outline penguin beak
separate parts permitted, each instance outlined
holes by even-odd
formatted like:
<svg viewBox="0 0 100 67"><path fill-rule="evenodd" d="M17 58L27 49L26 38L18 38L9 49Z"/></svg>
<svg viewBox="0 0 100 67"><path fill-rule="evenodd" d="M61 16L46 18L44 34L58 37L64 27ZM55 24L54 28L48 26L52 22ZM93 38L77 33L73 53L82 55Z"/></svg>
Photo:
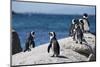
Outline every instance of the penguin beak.
<svg viewBox="0 0 100 67"><path fill-rule="evenodd" d="M83 18L87 19L89 17L83 16Z"/></svg>

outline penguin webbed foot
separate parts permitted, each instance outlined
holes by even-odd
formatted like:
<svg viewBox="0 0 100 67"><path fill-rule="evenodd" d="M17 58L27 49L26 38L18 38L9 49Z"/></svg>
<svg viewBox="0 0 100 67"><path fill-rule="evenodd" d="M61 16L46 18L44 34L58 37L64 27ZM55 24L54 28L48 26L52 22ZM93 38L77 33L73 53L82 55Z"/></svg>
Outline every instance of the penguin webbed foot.
<svg viewBox="0 0 100 67"><path fill-rule="evenodd" d="M28 51L31 51L31 49L28 49Z"/></svg>
<svg viewBox="0 0 100 67"><path fill-rule="evenodd" d="M79 43L82 44L82 42Z"/></svg>
<svg viewBox="0 0 100 67"><path fill-rule="evenodd" d="M25 49L24 52L29 51L31 51L31 49Z"/></svg>
<svg viewBox="0 0 100 67"><path fill-rule="evenodd" d="M50 56L53 57L54 57L54 55Z"/></svg>
<svg viewBox="0 0 100 67"><path fill-rule="evenodd" d="M78 41L75 42L78 43Z"/></svg>
<svg viewBox="0 0 100 67"><path fill-rule="evenodd" d="M54 54L50 57L59 57L59 56Z"/></svg>
<svg viewBox="0 0 100 67"><path fill-rule="evenodd" d="M22 52L25 52L29 49L26 49Z"/></svg>

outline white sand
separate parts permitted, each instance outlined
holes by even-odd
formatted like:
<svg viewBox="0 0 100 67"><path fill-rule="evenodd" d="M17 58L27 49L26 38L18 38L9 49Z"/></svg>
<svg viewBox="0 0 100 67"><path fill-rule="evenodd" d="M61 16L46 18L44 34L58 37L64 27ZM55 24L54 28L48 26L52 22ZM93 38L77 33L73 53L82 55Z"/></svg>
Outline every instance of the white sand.
<svg viewBox="0 0 100 67"><path fill-rule="evenodd" d="M12 56L12 65L25 65L36 64L40 64L53 63L57 63L70 62L74 62L87 61L88 57L85 56L75 51L75 50L79 50L84 51L88 49L88 48L85 44L84 46L84 42L81 46L81 44L77 44L73 41L71 37L69 37L62 39L58 40L58 41L60 45L60 57L51 57L52 55L51 51L49 54L47 51L48 43L37 47L31 49L31 51L27 52L29 51L23 52L21 52L16 54ZM89 33L83 35L86 37L84 37L90 46L94 47L95 43L95 36Z"/></svg>

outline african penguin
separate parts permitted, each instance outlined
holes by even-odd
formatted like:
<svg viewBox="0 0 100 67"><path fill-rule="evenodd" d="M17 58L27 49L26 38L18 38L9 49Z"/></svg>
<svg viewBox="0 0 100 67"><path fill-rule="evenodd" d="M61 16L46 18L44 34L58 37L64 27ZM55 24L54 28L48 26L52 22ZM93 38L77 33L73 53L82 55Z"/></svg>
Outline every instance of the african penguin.
<svg viewBox="0 0 100 67"><path fill-rule="evenodd" d="M55 57L59 56L60 52L60 47L58 41L57 41L55 32L49 32L50 39L50 43L48 47L48 54L50 52L50 48L51 48L53 52L53 56L51 57Z"/></svg>
<svg viewBox="0 0 100 67"><path fill-rule="evenodd" d="M25 48L24 52L28 50L28 51L32 50L29 48L32 46L34 49L35 45L35 41L34 43L35 36L35 32L33 31L31 32L30 32L27 39L26 38Z"/></svg>
<svg viewBox="0 0 100 67"><path fill-rule="evenodd" d="M84 27L84 32L89 32L90 29L89 25L90 26L88 19L88 14L84 13L83 16L82 21L83 19Z"/></svg>
<svg viewBox="0 0 100 67"><path fill-rule="evenodd" d="M80 22L79 24L79 19L77 23L75 26L75 37L76 43L80 42L80 44L82 44L83 36L83 32L81 28L82 28Z"/></svg>
<svg viewBox="0 0 100 67"><path fill-rule="evenodd" d="M75 19L72 19L72 23L70 27L70 30L69 35L72 36L74 35L74 31L75 23Z"/></svg>

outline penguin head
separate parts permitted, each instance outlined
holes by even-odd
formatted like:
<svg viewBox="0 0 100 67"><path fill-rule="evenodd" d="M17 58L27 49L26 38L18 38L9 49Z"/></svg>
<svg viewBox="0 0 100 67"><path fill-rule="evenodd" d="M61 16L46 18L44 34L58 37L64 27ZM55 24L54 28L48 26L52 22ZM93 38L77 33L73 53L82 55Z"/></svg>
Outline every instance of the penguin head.
<svg viewBox="0 0 100 67"><path fill-rule="evenodd" d="M86 13L84 13L83 16L83 18L87 19L88 18L88 14Z"/></svg>
<svg viewBox="0 0 100 67"><path fill-rule="evenodd" d="M31 31L31 36L34 37L35 37L35 32L33 31Z"/></svg>
<svg viewBox="0 0 100 67"><path fill-rule="evenodd" d="M83 20L81 19L79 19L79 23L83 23Z"/></svg>
<svg viewBox="0 0 100 67"><path fill-rule="evenodd" d="M77 28L79 24L79 20L77 19L72 20L74 21L75 29Z"/></svg>
<svg viewBox="0 0 100 67"><path fill-rule="evenodd" d="M57 37L56 36L55 32L49 32L50 40L53 38Z"/></svg>
<svg viewBox="0 0 100 67"><path fill-rule="evenodd" d="M79 20L77 19L72 19L72 24L78 24L79 22Z"/></svg>
<svg viewBox="0 0 100 67"><path fill-rule="evenodd" d="M75 24L75 19L72 19L72 24Z"/></svg>
<svg viewBox="0 0 100 67"><path fill-rule="evenodd" d="M34 35L36 33L33 31L31 31L31 34Z"/></svg>

